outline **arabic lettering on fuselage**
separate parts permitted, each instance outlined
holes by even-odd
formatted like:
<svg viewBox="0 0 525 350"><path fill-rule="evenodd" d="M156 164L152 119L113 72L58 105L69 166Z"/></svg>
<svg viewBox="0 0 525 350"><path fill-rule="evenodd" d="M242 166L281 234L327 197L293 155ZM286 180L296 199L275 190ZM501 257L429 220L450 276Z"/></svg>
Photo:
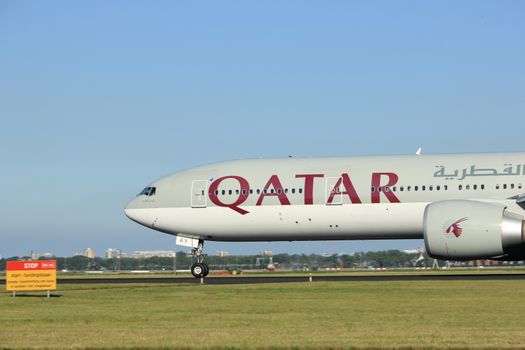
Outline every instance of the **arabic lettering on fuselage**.
<svg viewBox="0 0 525 350"><path fill-rule="evenodd" d="M458 169L448 172L443 165L436 166L437 169L434 174L434 177L444 178L447 180L451 180L455 179L459 180L463 180L468 177L487 176L518 176L525 175L525 166L521 164L516 165L508 164L504 164L504 168L500 171L495 168L477 168L474 164L467 168Z"/></svg>

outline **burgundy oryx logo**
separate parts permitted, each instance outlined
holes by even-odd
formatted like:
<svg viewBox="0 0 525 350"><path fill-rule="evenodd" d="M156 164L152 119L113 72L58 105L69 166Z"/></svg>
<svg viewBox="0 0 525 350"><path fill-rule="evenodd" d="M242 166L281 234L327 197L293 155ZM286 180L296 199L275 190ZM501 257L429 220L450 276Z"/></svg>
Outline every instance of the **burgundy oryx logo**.
<svg viewBox="0 0 525 350"><path fill-rule="evenodd" d="M448 234L453 233L456 238L460 237L462 233L463 229L461 226L462 223L468 220L467 216L458 220L453 223L446 229L446 233Z"/></svg>

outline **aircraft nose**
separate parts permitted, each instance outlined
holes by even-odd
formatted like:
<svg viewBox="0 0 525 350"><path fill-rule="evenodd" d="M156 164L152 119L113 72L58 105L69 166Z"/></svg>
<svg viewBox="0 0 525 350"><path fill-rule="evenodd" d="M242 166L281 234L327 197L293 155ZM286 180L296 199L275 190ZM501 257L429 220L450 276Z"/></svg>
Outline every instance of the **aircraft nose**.
<svg viewBox="0 0 525 350"><path fill-rule="evenodd" d="M134 198L136 199L131 200L128 204L124 210L125 215L130 219L142 225L152 228L156 218L153 208L144 207L141 202L139 198Z"/></svg>
<svg viewBox="0 0 525 350"><path fill-rule="evenodd" d="M128 207L127 206L124 210L125 215L130 219L138 222L138 216L136 215L137 213L137 209L131 209Z"/></svg>

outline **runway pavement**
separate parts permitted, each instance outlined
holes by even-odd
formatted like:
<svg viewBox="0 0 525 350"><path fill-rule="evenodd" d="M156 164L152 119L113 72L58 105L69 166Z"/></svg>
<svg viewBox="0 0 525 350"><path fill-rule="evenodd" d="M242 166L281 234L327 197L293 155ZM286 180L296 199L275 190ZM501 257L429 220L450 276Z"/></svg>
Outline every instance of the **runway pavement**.
<svg viewBox="0 0 525 350"><path fill-rule="evenodd" d="M458 280L525 280L525 274L520 273L516 274L472 273L474 274L407 274L403 275L391 274L365 275L312 275L312 282L323 281L371 282L378 281L440 281L447 280L451 281ZM172 284L195 283L201 283L200 279L189 277L163 278L155 277L113 278L94 277L90 278L60 278L57 280L58 284ZM273 276L250 276L246 277L242 276L211 276L204 279L203 283L216 285L223 284L246 284L269 283L309 282L309 275L299 276ZM5 284L5 280L0 280L0 284Z"/></svg>

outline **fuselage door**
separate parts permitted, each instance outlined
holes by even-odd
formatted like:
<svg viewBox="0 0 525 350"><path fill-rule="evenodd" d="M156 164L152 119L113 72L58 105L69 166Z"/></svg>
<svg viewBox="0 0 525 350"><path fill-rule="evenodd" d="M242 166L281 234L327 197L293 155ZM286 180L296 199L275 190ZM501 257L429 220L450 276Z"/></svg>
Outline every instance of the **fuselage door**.
<svg viewBox="0 0 525 350"><path fill-rule="evenodd" d="M325 198L325 203L328 205L342 205L343 201L342 200L342 192L341 188L342 182L340 177L326 177ZM337 183L340 185L336 187Z"/></svg>
<svg viewBox="0 0 525 350"><path fill-rule="evenodd" d="M206 180L194 180L192 181L191 192L191 206L194 208L202 208L206 207L207 202L206 197L207 185L208 181Z"/></svg>

